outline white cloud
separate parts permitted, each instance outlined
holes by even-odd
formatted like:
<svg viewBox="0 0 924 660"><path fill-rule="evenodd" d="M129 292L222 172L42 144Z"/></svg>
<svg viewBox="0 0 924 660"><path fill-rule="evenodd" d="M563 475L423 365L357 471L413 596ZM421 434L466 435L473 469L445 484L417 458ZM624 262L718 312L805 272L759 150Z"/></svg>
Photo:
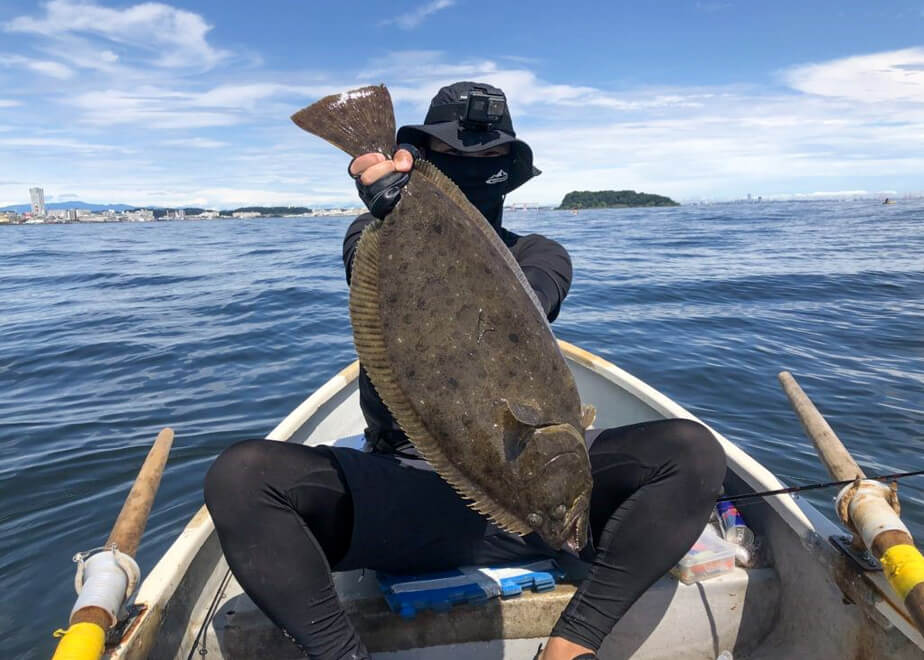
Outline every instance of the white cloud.
<svg viewBox="0 0 924 660"><path fill-rule="evenodd" d="M4 26L5 31L36 34L51 38L64 37L71 34L89 35L134 48L145 48L156 54L155 65L171 68L211 68L227 56L227 52L211 47L206 38L211 28L200 15L157 2L147 2L120 9L107 8L92 2L75 2L71 0L52 0L44 5L45 13L42 17L21 16L8 21Z"/></svg>
<svg viewBox="0 0 924 660"><path fill-rule="evenodd" d="M187 148L210 149L220 148L230 146L230 143L217 140L199 137L189 137L191 138L165 140L161 144L172 146L177 146Z"/></svg>
<svg viewBox="0 0 924 660"><path fill-rule="evenodd" d="M64 80L72 78L75 73L69 67L59 62L47 60L40 60L19 55L13 55L5 54L0 56L0 65L10 67L18 67L27 69L31 71L59 79Z"/></svg>
<svg viewBox="0 0 924 660"><path fill-rule="evenodd" d="M133 150L118 146L84 142L77 140L66 138L26 137L22 138L0 138L0 146L27 148L41 150L66 150L71 151L94 152L108 151L113 152L132 153Z"/></svg>
<svg viewBox="0 0 924 660"><path fill-rule="evenodd" d="M6 99L0 99L0 107L13 107L20 106L21 102L16 100ZM0 130L4 130L1 127Z"/></svg>
<svg viewBox="0 0 924 660"><path fill-rule="evenodd" d="M33 71L59 79L65 80L73 77L74 73L70 68L65 65L58 62L50 61L31 61L26 66Z"/></svg>
<svg viewBox="0 0 924 660"><path fill-rule="evenodd" d="M589 86L549 83L526 68L502 67L496 61L476 58L448 63L443 52L425 51L393 51L376 60L374 67L360 71L359 77L366 80L401 80L401 84L388 86L395 102L407 102L424 109L439 87L464 79L487 83L503 89L511 106L511 112L517 117L517 110L530 106L558 106L564 108L593 108L606 110L631 111L672 106L687 107L700 107L702 93L636 94L631 98Z"/></svg>
<svg viewBox="0 0 924 660"><path fill-rule="evenodd" d="M285 96L314 99L343 90L342 87L330 86L303 86L272 83L243 83L245 84L222 85L201 93L190 95L190 101L194 106L242 109L253 109L257 103L273 97Z"/></svg>
<svg viewBox="0 0 924 660"><path fill-rule="evenodd" d="M406 30L410 30L417 27L430 16L439 11L450 7L455 4L454 0L434 0L431 2L420 6L409 12L392 19L387 20L382 22L383 25L394 24L400 28Z"/></svg>
<svg viewBox="0 0 924 660"><path fill-rule="evenodd" d="M810 94L847 99L855 102L870 103L901 101L924 105L924 48L919 47L850 57L795 67L783 73L784 80L794 89Z"/></svg>
<svg viewBox="0 0 924 660"><path fill-rule="evenodd" d="M83 121L95 125L139 124L147 128L160 128L164 129L226 126L238 123L242 120L232 113L215 111L190 109L190 94L152 87L146 87L131 91L109 90L82 93L66 99L67 103L71 104L83 111Z"/></svg>
<svg viewBox="0 0 924 660"><path fill-rule="evenodd" d="M232 125L255 119L255 113L269 113L281 120L299 107L301 103L341 90L343 86L305 86L270 83L245 83L232 85L223 85L202 91L181 91L149 85L131 89L112 89L82 93L62 99L64 103L75 106L83 113L82 121L96 125L137 124L150 128L174 129ZM274 106L283 98L292 100L283 107Z"/></svg>

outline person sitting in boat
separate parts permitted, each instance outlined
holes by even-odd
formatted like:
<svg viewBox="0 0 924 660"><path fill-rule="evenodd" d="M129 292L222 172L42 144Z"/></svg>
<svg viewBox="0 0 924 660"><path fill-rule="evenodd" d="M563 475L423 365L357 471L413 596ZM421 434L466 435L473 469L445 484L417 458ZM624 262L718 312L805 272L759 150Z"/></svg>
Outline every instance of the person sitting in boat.
<svg viewBox="0 0 924 660"><path fill-rule="evenodd" d="M363 568L398 573L444 570L464 565L495 565L560 554L560 549L546 546L534 533L522 538L500 530L466 504L451 487L416 456L409 441L378 396L364 369L359 382L367 450L248 440L223 450L205 477L205 497L225 556L236 579L256 604L309 657L327 660L370 657L338 601L330 572ZM537 656L545 660L593 659L607 634L636 600L687 552L706 524L726 473L725 454L712 433L698 422L672 418L587 433L594 484L590 509L591 540L581 553L591 568ZM348 168L367 206L382 218L398 201L385 184L395 172L412 173L414 151L439 167L484 215L518 262L550 322L556 320L572 280L570 255L559 243L538 234L519 235L502 226L504 196L538 174L528 145L516 137L502 91L489 85L461 82L442 88L433 99L423 125L401 127L397 139L412 147L398 150L391 160L376 152L355 157ZM504 101L502 116L487 126L467 121L467 96L475 89ZM360 233L375 217L370 212L357 218L347 230L342 252L348 281Z"/></svg>

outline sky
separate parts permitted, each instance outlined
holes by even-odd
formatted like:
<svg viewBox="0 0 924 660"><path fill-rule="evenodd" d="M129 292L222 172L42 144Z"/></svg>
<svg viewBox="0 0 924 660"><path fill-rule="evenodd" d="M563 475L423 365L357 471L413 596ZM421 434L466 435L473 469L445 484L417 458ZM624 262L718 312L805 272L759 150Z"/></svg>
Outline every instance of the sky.
<svg viewBox="0 0 924 660"><path fill-rule="evenodd" d="M107 0L3 1L0 5L0 205L28 203L28 187L43 186L47 200L222 208L252 205L357 206L346 154L295 127L288 116L324 95L385 82L393 96L398 125L420 123L438 87L463 79L489 83L505 90L517 135L531 145L542 175L511 194L507 202L555 204L570 190L629 189L667 195L682 201L735 199L750 194L768 197L924 193L924 1L755 2L713 0L628 2L436 0L351 1L291 0L115 3Z"/></svg>

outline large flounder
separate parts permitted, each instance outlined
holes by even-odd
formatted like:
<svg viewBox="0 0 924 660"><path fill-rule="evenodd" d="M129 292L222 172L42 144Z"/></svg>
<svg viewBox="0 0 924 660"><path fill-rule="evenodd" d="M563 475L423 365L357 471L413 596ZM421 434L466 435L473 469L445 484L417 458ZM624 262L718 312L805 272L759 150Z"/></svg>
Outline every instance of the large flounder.
<svg viewBox="0 0 924 660"><path fill-rule="evenodd" d="M434 469L479 511L503 528L520 535L535 531L552 547L582 548L586 540L592 479L582 432L592 419L582 409L575 383L529 284L507 247L460 189L431 164L419 159L397 205L384 221L375 221L364 231L354 258L350 295L350 312L356 350L376 389L409 438ZM390 155L394 148L394 119L390 96L385 86L374 86L327 97L293 115L295 123L355 156L374 151Z"/></svg>

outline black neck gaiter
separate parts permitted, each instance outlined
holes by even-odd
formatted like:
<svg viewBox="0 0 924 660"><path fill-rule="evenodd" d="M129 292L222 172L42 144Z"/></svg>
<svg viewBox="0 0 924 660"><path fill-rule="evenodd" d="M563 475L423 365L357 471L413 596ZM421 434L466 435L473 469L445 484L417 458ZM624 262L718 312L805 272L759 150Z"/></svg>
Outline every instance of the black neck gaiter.
<svg viewBox="0 0 924 660"><path fill-rule="evenodd" d="M507 155L492 157L467 157L431 151L427 155L427 159L458 185L467 198L482 214L497 231L501 227L503 204L512 163L512 155Z"/></svg>

